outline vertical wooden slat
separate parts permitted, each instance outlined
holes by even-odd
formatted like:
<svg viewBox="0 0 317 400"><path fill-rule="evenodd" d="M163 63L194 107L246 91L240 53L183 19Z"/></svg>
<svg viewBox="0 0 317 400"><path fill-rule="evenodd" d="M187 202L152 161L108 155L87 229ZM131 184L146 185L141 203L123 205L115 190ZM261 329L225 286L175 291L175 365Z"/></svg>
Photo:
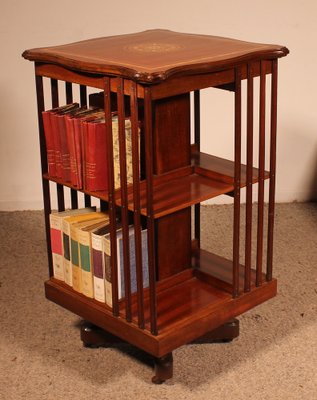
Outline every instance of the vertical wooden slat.
<svg viewBox="0 0 317 400"><path fill-rule="evenodd" d="M42 175L48 171L47 157L45 139L44 128L43 124L42 113L45 109L44 101L43 80L42 76L35 75L36 85L37 103L38 117L39 135L40 149L41 167ZM44 205L44 214L45 224L46 238L47 252L49 268L49 275L53 277L53 268L51 246L50 231L50 227L49 214L51 213L50 192L49 181L42 178L43 199Z"/></svg>
<svg viewBox="0 0 317 400"><path fill-rule="evenodd" d="M152 105L151 92L149 87L145 87L144 100L144 111L145 133L146 172L147 186L147 221L148 243L148 256L149 278L150 315L150 320L151 332L154 336L158 334L157 323L157 310L156 287L155 251L154 244L154 227L153 204L153 149L152 126Z"/></svg>
<svg viewBox="0 0 317 400"><path fill-rule="evenodd" d="M78 207L78 195L76 190L72 189L70 190L71 198L71 208L73 209L77 209Z"/></svg>
<svg viewBox="0 0 317 400"><path fill-rule="evenodd" d="M69 104L73 102L73 96L72 83L70 82L65 82L65 83L66 103ZM71 199L71 208L73 209L77 209L78 207L78 195L76 190L72 189L70 189Z"/></svg>
<svg viewBox="0 0 317 400"><path fill-rule="evenodd" d="M136 272L137 284L137 294L138 316L138 326L143 330L145 326L144 319L144 307L143 284L143 267L142 260L144 256L142 252L141 224L140 213L140 164L139 145L140 141L139 136L138 110L137 93L137 86L135 82L131 82L131 92L130 103L131 119L132 141L132 156L133 178L133 189L134 211L134 225L135 247Z"/></svg>
<svg viewBox="0 0 317 400"><path fill-rule="evenodd" d="M236 68L235 71L235 120L234 124L235 128L234 153L234 216L233 239L233 297L237 297L239 294L239 254L240 232L240 188L241 166L241 72L240 68Z"/></svg>
<svg viewBox="0 0 317 400"><path fill-rule="evenodd" d="M121 210L122 227L123 247L124 287L125 287L125 305L126 319L129 323L132 319L131 306L131 285L130 262L129 228L128 211L127 182L126 146L125 123L124 91L124 82L122 78L118 78L117 94L119 139L119 153L120 175Z"/></svg>
<svg viewBox="0 0 317 400"><path fill-rule="evenodd" d="M67 104L69 104L73 102L73 96L72 87L72 83L70 82L65 82L66 101Z"/></svg>
<svg viewBox="0 0 317 400"><path fill-rule="evenodd" d="M56 79L55 79L51 79L51 95L52 107L55 108L59 106L58 82ZM56 184L57 192L57 197L58 211L64 211L65 209L64 194L64 189L63 185L60 184Z"/></svg>
<svg viewBox="0 0 317 400"><path fill-rule="evenodd" d="M91 196L86 194L84 196L84 201L85 207L91 207Z"/></svg>
<svg viewBox="0 0 317 400"><path fill-rule="evenodd" d="M102 200L100 200L100 211L104 212L108 211L108 203L106 201Z"/></svg>
<svg viewBox="0 0 317 400"><path fill-rule="evenodd" d="M256 268L256 286L260 286L262 282L262 271L263 249L263 233L264 211L264 181L265 159L265 116L266 82L266 78L263 61L261 61L260 66L260 90L259 113L259 161L258 198L258 211L257 234L257 245Z"/></svg>
<svg viewBox="0 0 317 400"><path fill-rule="evenodd" d="M59 102L58 87L58 81L55 79L50 79L51 85L51 96L52 108L55 108L59 106Z"/></svg>
<svg viewBox="0 0 317 400"><path fill-rule="evenodd" d="M277 119L277 75L278 69L277 60L272 60L272 70L271 93L271 122L270 145L270 171L269 194L268 224L267 263L267 272L266 277L267 281L273 280L272 279L273 247L274 214L275 210L275 202L276 160L276 141Z"/></svg>
<svg viewBox="0 0 317 400"><path fill-rule="evenodd" d="M245 227L246 231L245 242L245 264L244 287L244 291L246 292L250 291L251 277L251 259L252 237L252 192L253 184L252 186L253 168L253 87L252 66L251 62L247 67L247 163L246 186L246 222Z"/></svg>
<svg viewBox="0 0 317 400"><path fill-rule="evenodd" d="M194 91L194 130L195 144L197 149L200 153L200 92L201 91L198 90ZM194 209L195 211L194 216L195 214L195 238L197 241L198 247L200 247L200 203L196 204Z"/></svg>
<svg viewBox="0 0 317 400"><path fill-rule="evenodd" d="M87 87L84 85L80 85L80 104L83 108L83 106L87 106ZM84 197L84 201L85 207L91 207L91 198L89 195L85 194Z"/></svg>
<svg viewBox="0 0 317 400"><path fill-rule="evenodd" d="M107 147L107 156L108 178L109 215L110 222L111 254L111 271L112 293L112 309L114 317L119 315L118 293L117 246L116 234L117 229L116 218L116 208L114 194L115 189L114 182L114 170L113 147L112 119L111 112L111 101L110 82L110 78L106 77L104 82L105 86L104 91L104 101Z"/></svg>
<svg viewBox="0 0 317 400"><path fill-rule="evenodd" d="M87 87L84 85L80 85L80 105L83 106L87 106Z"/></svg>

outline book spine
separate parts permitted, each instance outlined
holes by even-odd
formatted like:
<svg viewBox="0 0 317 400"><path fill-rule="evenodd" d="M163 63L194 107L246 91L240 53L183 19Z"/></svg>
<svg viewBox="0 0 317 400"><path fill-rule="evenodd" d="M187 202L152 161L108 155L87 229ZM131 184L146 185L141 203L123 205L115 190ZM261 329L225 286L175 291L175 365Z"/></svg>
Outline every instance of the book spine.
<svg viewBox="0 0 317 400"><path fill-rule="evenodd" d="M78 173L76 157L75 145L74 130L74 122L72 117L70 116L65 115L66 129L67 140L69 149L70 159L70 180L71 184L77 188L78 188L79 184L78 179Z"/></svg>
<svg viewBox="0 0 317 400"><path fill-rule="evenodd" d="M56 171L55 154L54 139L51 124L50 116L50 112L46 111L43 111L42 113L44 129L45 138L47 155L48 167L48 172L50 176L55 177L56 175Z"/></svg>
<svg viewBox="0 0 317 400"><path fill-rule="evenodd" d="M53 214L50 214L50 228L51 244L53 264L53 274L54 278L64 281L63 257L62 231L62 219L57 216Z"/></svg>
<svg viewBox="0 0 317 400"><path fill-rule="evenodd" d="M105 122L87 122L87 130L85 146L85 186L87 190L95 191L108 189L107 162L107 150L106 143Z"/></svg>
<svg viewBox="0 0 317 400"><path fill-rule="evenodd" d="M78 185L79 189L83 187L83 181L82 176L83 178L82 163L82 142L81 144L82 136L81 130L82 120L79 118L75 118L73 119L74 129L74 133L75 155L77 172Z"/></svg>
<svg viewBox="0 0 317 400"><path fill-rule="evenodd" d="M71 225L70 229L71 237L70 235L71 241L71 254L72 276L72 286L74 290L81 293L82 291L81 271L79 261L79 248L77 235L77 231L74 226Z"/></svg>
<svg viewBox="0 0 317 400"><path fill-rule="evenodd" d="M53 135L55 152L56 175L58 178L62 178L62 167L61 146L61 142L59 129L58 116L56 113L51 112L50 114L50 118Z"/></svg>
<svg viewBox="0 0 317 400"><path fill-rule="evenodd" d="M70 182L70 156L68 143L66 129L66 116L64 115L56 115L57 121L58 119L59 132L61 148L61 152L62 172L62 177L63 181L68 182Z"/></svg>
<svg viewBox="0 0 317 400"><path fill-rule="evenodd" d="M103 237L102 246L103 244L103 252L105 268L105 300L107 305L111 307L112 307L112 290L111 269L111 253L110 238L110 234L107 234L107 235Z"/></svg>
<svg viewBox="0 0 317 400"><path fill-rule="evenodd" d="M91 265L91 232L81 230L77 228L78 239L79 249L79 262L81 271L82 293L86 296L92 298L94 297L93 288L93 277Z"/></svg>
<svg viewBox="0 0 317 400"><path fill-rule="evenodd" d="M71 259L70 238L70 224L66 221L63 219L62 223L63 239L63 259L64 275L65 283L69 285L70 286L72 286L72 268Z"/></svg>
<svg viewBox="0 0 317 400"><path fill-rule="evenodd" d="M112 121L113 143L114 167L114 173L115 189L120 188L120 170L119 147L119 141L118 120L115 116ZM130 120L125 120L125 131L126 153L126 168L127 182L128 184L133 183L133 175L132 152L132 139L131 124ZM140 139L139 141L139 147L140 145Z"/></svg>
<svg viewBox="0 0 317 400"><path fill-rule="evenodd" d="M92 234L92 239L91 237L92 243L91 247L92 249L92 256L93 274L94 294L94 298L98 301L105 303L105 268L102 245L102 241L103 237L96 234Z"/></svg>

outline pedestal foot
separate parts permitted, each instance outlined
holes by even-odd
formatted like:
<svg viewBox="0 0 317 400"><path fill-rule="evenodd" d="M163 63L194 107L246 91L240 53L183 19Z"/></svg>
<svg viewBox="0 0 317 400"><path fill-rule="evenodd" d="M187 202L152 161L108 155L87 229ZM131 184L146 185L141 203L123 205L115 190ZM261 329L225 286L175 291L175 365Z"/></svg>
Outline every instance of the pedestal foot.
<svg viewBox="0 0 317 400"><path fill-rule="evenodd" d="M119 344L126 343L121 339L116 336L111 334L96 326L88 322L84 321L81 326L81 339L85 347L95 348L102 347L108 347L115 344Z"/></svg>
<svg viewBox="0 0 317 400"><path fill-rule="evenodd" d="M239 319L234 319L229 321L223 325L205 334L201 337L191 342L195 344L218 343L222 343L231 342L235 338L239 336Z"/></svg>
<svg viewBox="0 0 317 400"><path fill-rule="evenodd" d="M171 379L173 376L173 357L172 353L168 353L168 354L162 357L158 358L154 357L154 368L155 374L152 378L152 382L155 384L160 384L164 383L167 379Z"/></svg>

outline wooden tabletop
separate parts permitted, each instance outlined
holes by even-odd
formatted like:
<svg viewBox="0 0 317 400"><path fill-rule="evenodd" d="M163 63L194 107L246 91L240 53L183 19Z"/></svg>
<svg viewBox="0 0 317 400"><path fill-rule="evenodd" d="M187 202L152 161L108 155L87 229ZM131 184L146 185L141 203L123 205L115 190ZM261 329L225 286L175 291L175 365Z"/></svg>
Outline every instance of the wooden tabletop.
<svg viewBox="0 0 317 400"><path fill-rule="evenodd" d="M166 79L171 76L194 74L219 70L245 62L254 60L278 58L287 55L289 51L286 47L278 45L261 44L214 36L180 33L167 30L157 29L137 33L92 39L58 46L27 50L23 53L23 57L29 60L39 62L52 63L80 71L123 76L145 83L155 83Z"/></svg>

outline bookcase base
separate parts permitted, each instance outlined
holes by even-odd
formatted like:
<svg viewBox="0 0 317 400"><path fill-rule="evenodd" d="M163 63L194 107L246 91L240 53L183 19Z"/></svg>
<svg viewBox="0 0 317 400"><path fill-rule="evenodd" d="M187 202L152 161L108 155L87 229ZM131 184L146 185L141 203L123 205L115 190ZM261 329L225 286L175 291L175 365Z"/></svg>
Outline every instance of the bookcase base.
<svg viewBox="0 0 317 400"><path fill-rule="evenodd" d="M84 346L89 348L108 347L123 344L127 344L129 343L95 325L87 321L83 321L81 325L80 336ZM239 336L239 319L232 319L221 326L205 334L191 343L192 344L223 343L230 342ZM154 362L154 370L155 374L152 378L152 382L155 384L161 384L173 377L173 356L171 352L162 357L152 357Z"/></svg>

